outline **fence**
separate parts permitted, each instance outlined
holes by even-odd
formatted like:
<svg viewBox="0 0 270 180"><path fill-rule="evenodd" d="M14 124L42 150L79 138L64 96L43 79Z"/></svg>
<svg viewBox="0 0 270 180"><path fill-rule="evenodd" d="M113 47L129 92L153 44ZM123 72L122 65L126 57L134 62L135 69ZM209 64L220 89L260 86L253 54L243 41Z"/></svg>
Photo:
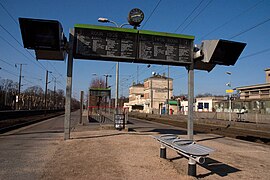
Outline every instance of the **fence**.
<svg viewBox="0 0 270 180"><path fill-rule="evenodd" d="M127 124L128 118L128 109L126 108L120 108L116 109L113 107L109 107L93 106L89 106L88 109L88 119L91 123L91 121L96 121L100 123L105 123L110 124L114 123L114 115L117 114L123 114L125 117L125 121Z"/></svg>
<svg viewBox="0 0 270 180"><path fill-rule="evenodd" d="M236 113L232 112L231 114L233 122L234 121L244 121L258 123L266 123L270 124L270 115L268 114L250 113L246 113L240 114L242 113ZM216 119L225 120L229 120L229 112L194 112L195 114L195 118L202 119Z"/></svg>

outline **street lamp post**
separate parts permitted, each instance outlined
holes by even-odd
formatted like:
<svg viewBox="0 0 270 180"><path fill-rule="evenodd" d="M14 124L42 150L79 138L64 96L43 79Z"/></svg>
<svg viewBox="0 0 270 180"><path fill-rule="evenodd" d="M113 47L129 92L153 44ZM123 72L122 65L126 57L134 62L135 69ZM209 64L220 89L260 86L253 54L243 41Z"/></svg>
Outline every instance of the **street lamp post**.
<svg viewBox="0 0 270 180"><path fill-rule="evenodd" d="M108 88L108 77L112 77L112 75L105 74L104 77L105 75L105 88Z"/></svg>
<svg viewBox="0 0 270 180"><path fill-rule="evenodd" d="M168 71L167 84L167 114L169 115L170 114L169 111L169 98L170 100L169 95L169 88L170 90L169 85L169 64L168 66Z"/></svg>
<svg viewBox="0 0 270 180"><path fill-rule="evenodd" d="M103 75L105 76L105 87L107 90L108 86L108 77L112 77L112 75L107 74ZM105 112L106 114L106 109L108 108L106 108L108 96L106 96L105 99ZM109 98L109 107L110 105L110 96ZM110 106L109 108L109 114L110 112Z"/></svg>
<svg viewBox="0 0 270 180"><path fill-rule="evenodd" d="M229 121L233 120L232 119L231 110L232 112L232 107L231 96L231 92L229 92ZM231 77L232 73L228 71L225 73L230 76L229 84L228 82L226 85L231 88L232 84L231 86Z"/></svg>
<svg viewBox="0 0 270 180"><path fill-rule="evenodd" d="M115 100L115 113L118 114L118 104L119 88L119 62L117 62L116 67L116 85ZM111 23L115 25L116 27L121 28L126 25L130 25L128 23L124 23L119 26L117 23L111 20L110 20L107 18L100 17L99 19L98 17L98 22L105 23Z"/></svg>

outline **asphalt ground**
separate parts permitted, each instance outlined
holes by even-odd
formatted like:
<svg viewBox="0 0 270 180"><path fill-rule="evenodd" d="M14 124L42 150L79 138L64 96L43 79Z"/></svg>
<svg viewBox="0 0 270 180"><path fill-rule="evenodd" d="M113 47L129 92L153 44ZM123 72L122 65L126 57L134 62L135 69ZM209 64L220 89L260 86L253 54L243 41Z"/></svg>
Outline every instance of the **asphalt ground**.
<svg viewBox="0 0 270 180"><path fill-rule="evenodd" d="M63 141L63 124L64 116L54 118L29 126L0 135L0 179L194 179L187 176L187 160L168 148L167 151L167 159L159 159L159 152L160 144L151 136L168 133L176 134L183 138L186 138L186 132L184 128L179 128L167 125L130 118L129 128L133 131L130 132L113 130L106 125L102 128L99 123L92 122L88 123L84 116L84 125L78 125L79 116L77 111L72 114L72 125L71 140ZM270 146L266 145L229 138L223 136L204 133L197 133L194 137L197 143L208 146L216 150L207 159L205 165L197 165L197 178L202 179L269 179L270 159Z"/></svg>

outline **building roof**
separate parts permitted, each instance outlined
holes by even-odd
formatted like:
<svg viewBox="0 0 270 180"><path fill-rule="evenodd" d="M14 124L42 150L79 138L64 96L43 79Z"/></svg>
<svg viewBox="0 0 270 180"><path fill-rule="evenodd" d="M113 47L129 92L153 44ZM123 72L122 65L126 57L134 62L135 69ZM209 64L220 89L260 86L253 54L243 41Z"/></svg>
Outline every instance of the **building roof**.
<svg viewBox="0 0 270 180"><path fill-rule="evenodd" d="M134 84L129 87L144 87L144 84L137 83L139 84Z"/></svg>
<svg viewBox="0 0 270 180"><path fill-rule="evenodd" d="M215 100L213 101L218 100L224 100L224 96L207 96L203 97L196 97L196 100Z"/></svg>
<svg viewBox="0 0 270 180"><path fill-rule="evenodd" d="M158 75L154 75L144 80L145 81L146 81L150 79L163 79L168 80L166 79L173 80L172 78L169 78L163 75L157 74Z"/></svg>
<svg viewBox="0 0 270 180"><path fill-rule="evenodd" d="M251 85L247 86L238 87L235 89L240 90L248 90L253 89L266 88L270 88L270 83L266 83L264 84Z"/></svg>

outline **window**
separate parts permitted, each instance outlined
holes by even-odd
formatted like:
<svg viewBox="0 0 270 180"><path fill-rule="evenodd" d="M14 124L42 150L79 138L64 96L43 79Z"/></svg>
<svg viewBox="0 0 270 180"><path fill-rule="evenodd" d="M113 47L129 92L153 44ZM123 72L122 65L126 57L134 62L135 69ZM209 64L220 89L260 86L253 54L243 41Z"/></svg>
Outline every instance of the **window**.
<svg viewBox="0 0 270 180"><path fill-rule="evenodd" d="M203 109L203 103L199 102L198 105L198 109Z"/></svg>
<svg viewBox="0 0 270 180"><path fill-rule="evenodd" d="M209 109L209 103L204 103L204 107L205 109Z"/></svg>

